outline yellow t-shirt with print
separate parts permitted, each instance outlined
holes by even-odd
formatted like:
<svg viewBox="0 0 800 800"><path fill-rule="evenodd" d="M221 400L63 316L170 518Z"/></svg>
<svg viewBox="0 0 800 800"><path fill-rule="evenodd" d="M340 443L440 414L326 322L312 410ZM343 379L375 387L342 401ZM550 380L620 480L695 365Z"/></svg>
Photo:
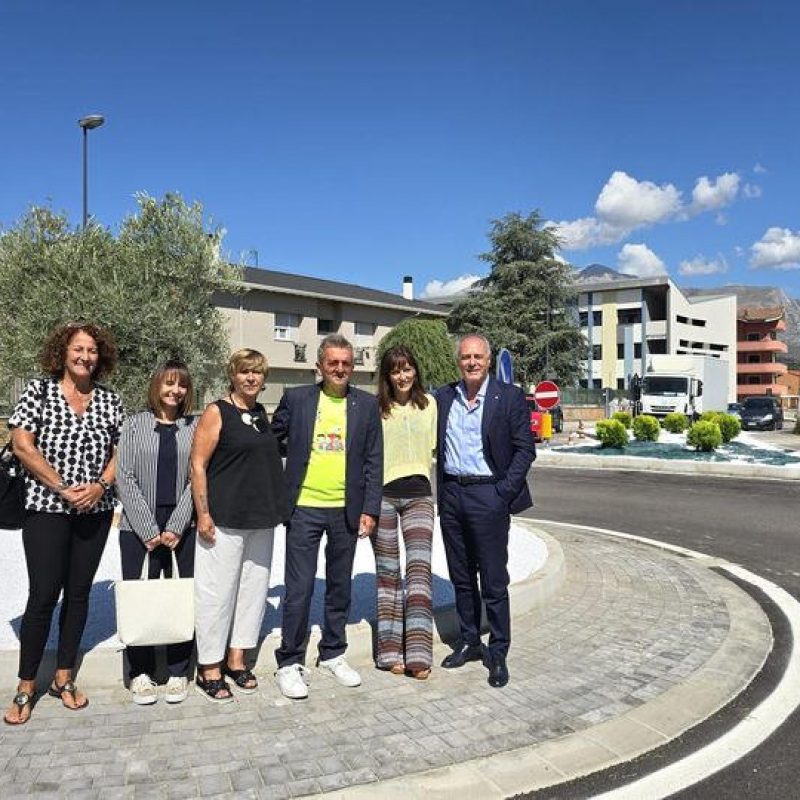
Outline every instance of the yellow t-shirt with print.
<svg viewBox="0 0 800 800"><path fill-rule="evenodd" d="M343 397L330 397L320 390L309 463L296 505L321 508L343 507L345 503L347 398Z"/></svg>

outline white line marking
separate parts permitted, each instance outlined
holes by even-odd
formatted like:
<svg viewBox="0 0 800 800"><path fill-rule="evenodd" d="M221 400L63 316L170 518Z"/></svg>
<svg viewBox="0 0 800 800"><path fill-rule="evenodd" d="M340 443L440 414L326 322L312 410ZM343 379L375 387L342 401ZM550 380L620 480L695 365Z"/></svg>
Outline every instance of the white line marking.
<svg viewBox="0 0 800 800"><path fill-rule="evenodd" d="M751 713L719 738L682 759L622 787L595 796L593 800L640 800L644 797L655 800L668 797L693 785L729 766L746 755L775 732L800 704L800 657L793 643L785 672L775 688ZM728 562L718 565L743 581L759 588L779 607L789 621L794 644L800 635L800 603L781 587L740 566ZM710 558L706 554L647 538L612 530L542 519L532 519L535 524L555 524L630 540L638 541L687 556L703 559Z"/></svg>

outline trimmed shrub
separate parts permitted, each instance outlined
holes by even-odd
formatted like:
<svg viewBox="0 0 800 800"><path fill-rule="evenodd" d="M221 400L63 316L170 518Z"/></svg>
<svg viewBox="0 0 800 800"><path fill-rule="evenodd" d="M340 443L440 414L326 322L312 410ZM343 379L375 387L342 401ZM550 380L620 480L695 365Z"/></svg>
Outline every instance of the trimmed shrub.
<svg viewBox="0 0 800 800"><path fill-rule="evenodd" d="M685 415L679 412L671 412L665 416L662 422L664 429L672 433L681 433L688 427L688 421Z"/></svg>
<svg viewBox="0 0 800 800"><path fill-rule="evenodd" d="M639 415L633 421L632 425L634 437L640 441L657 441L660 433L660 427L659 422L655 417L648 415Z"/></svg>
<svg viewBox="0 0 800 800"><path fill-rule="evenodd" d="M625 411L617 411L612 415L611 419L619 421L626 429L630 429L632 424L632 413Z"/></svg>
<svg viewBox="0 0 800 800"><path fill-rule="evenodd" d="M741 423L737 417L724 412L714 411L708 411L702 413L700 421L709 421L717 423L720 429L723 443L726 443L735 438L741 431Z"/></svg>
<svg viewBox="0 0 800 800"><path fill-rule="evenodd" d="M716 421L708 420L701 420L691 426L687 433L687 444L694 447L699 450L708 452L714 450L722 444L722 436L719 425Z"/></svg>
<svg viewBox="0 0 800 800"><path fill-rule="evenodd" d="M628 435L624 425L619 420L611 419L597 421L596 428L597 437L601 442L603 447L608 447L623 448L628 441Z"/></svg>

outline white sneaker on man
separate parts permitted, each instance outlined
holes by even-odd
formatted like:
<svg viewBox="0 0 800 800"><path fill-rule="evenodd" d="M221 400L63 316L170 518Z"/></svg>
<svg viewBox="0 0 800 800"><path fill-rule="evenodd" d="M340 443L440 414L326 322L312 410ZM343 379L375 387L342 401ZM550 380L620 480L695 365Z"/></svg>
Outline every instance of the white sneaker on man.
<svg viewBox="0 0 800 800"><path fill-rule="evenodd" d="M275 674L277 679L279 689L284 696L291 699L305 699L308 695L308 684L305 674L305 670L303 666L295 663L278 669Z"/></svg>
<svg viewBox="0 0 800 800"><path fill-rule="evenodd" d="M322 670L335 678L340 685L351 688L361 685L361 677L359 673L347 664L343 654L332 659L318 661L318 667Z"/></svg>
<svg viewBox="0 0 800 800"><path fill-rule="evenodd" d="M167 703L179 703L184 701L188 695L188 680L186 677L172 676L168 680L165 687L165 699Z"/></svg>
<svg viewBox="0 0 800 800"><path fill-rule="evenodd" d="M130 686L133 703L139 705L149 705L157 702L157 689L156 685L148 675L143 673L132 679Z"/></svg>

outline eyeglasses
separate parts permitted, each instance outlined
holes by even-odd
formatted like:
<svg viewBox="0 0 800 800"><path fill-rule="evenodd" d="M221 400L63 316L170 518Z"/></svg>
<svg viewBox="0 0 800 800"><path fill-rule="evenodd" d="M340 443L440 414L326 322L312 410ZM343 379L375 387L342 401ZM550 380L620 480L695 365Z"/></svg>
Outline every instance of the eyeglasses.
<svg viewBox="0 0 800 800"><path fill-rule="evenodd" d="M264 433L267 429L267 421L260 415L254 415L246 411L244 412L240 412L240 417L243 423L251 427L259 433Z"/></svg>

